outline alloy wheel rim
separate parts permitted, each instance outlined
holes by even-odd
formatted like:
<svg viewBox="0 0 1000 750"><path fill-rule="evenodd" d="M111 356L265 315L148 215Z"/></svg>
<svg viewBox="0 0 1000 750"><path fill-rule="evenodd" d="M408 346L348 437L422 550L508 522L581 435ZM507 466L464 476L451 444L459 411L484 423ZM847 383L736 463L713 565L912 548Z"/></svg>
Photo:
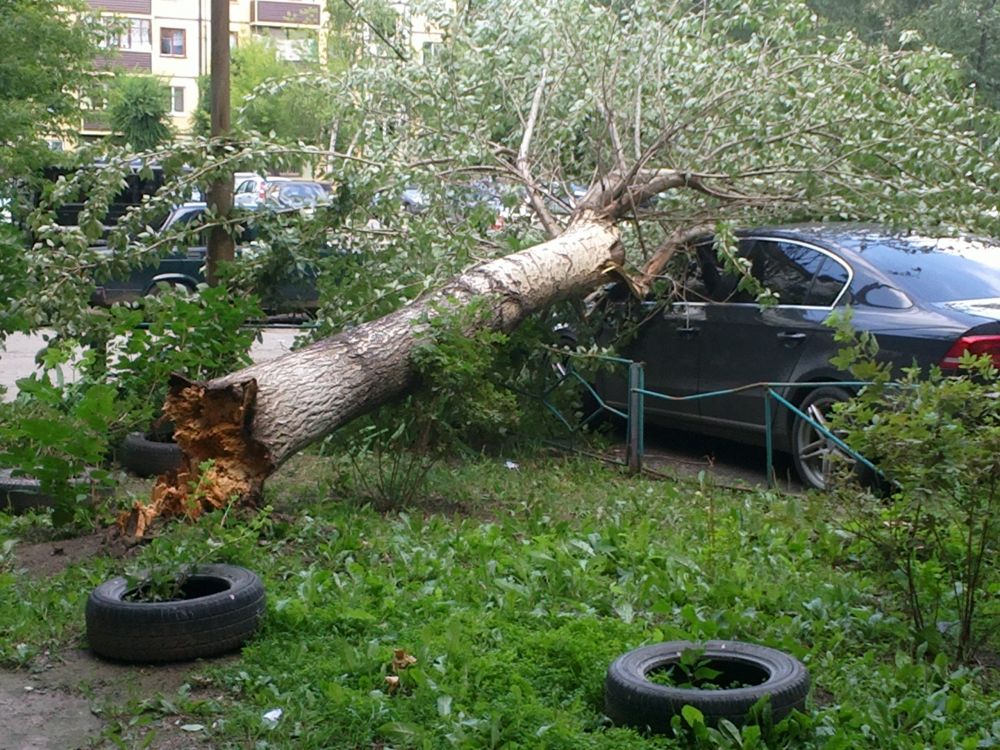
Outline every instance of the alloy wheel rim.
<svg viewBox="0 0 1000 750"><path fill-rule="evenodd" d="M809 422L799 419L796 431L796 450L803 472L814 487L824 490L828 487L835 462L844 460L846 455L838 445ZM832 407L839 400L832 398L818 400L809 405L805 413L813 420L825 429L829 430L827 417Z"/></svg>

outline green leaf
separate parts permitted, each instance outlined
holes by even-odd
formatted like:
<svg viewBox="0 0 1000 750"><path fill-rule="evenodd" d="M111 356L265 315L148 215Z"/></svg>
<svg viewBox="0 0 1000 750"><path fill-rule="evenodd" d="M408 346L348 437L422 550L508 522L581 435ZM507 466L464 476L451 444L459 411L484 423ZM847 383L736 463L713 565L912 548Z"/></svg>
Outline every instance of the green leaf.
<svg viewBox="0 0 1000 750"><path fill-rule="evenodd" d="M700 725L703 726L705 722L703 713L695 707L688 704L685 704L682 708L681 713L688 726L693 728Z"/></svg>

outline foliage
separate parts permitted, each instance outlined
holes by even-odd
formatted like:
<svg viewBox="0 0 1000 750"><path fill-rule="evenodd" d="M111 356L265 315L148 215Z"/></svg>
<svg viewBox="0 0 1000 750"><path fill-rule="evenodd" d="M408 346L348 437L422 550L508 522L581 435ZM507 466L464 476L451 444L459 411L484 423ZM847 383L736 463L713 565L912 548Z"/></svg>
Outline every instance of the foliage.
<svg viewBox="0 0 1000 750"><path fill-rule="evenodd" d="M288 61L281 58L275 45L266 39L246 39L232 53L230 88L233 123L237 131L254 131L266 134L278 142L304 142L320 148L327 146L328 134L337 104L334 98L326 95L326 87L317 84L318 63ZM195 115L195 132L204 136L210 133L210 81L206 78L198 83L202 92Z"/></svg>
<svg viewBox="0 0 1000 750"><path fill-rule="evenodd" d="M695 647L683 650L676 662L651 672L646 675L650 682L681 688L702 689L719 689L735 687L740 687L743 685L720 685L716 680L723 672L712 667L710 659L705 658L704 649Z"/></svg>
<svg viewBox="0 0 1000 750"><path fill-rule="evenodd" d="M412 359L419 383L411 392L394 401L368 419L330 439L330 443L347 451L354 461L355 486L380 510L406 508L423 490L427 476L436 462L486 451L495 452L557 432L563 434L564 426L539 401L545 395L550 406L572 418L578 396L571 386L552 392L560 373L551 368L553 361L567 357L565 350L555 348L552 338L556 335L550 316L528 323L511 334L483 329L476 321L490 313L487 300L477 300L465 307L431 310L417 325L417 342Z"/></svg>
<svg viewBox="0 0 1000 750"><path fill-rule="evenodd" d="M110 90L109 101L109 111L112 128L121 142L139 151L154 149L166 143L171 138L171 130L169 125L170 99L169 87L151 76L140 76L122 75L115 78Z"/></svg>
<svg viewBox="0 0 1000 750"><path fill-rule="evenodd" d="M874 461L886 475L886 497L858 492L853 486L841 492L852 533L869 545L875 570L890 570L889 580L901 593L912 624L914 648L940 649L953 642L955 657L960 661L972 656L997 614L995 606L1000 585L994 560L1000 548L1000 403L997 399L998 370L988 357L963 356L959 371L945 375L938 367L925 374L908 368L897 381L886 365L876 361L877 343L871 335L856 337L842 324L837 336L849 344L834 365L851 370L858 379L872 382L856 398L838 411L836 423L846 430L846 441L862 455Z"/></svg>
<svg viewBox="0 0 1000 750"><path fill-rule="evenodd" d="M103 707L107 738L138 747L158 727L196 723L209 746L263 745L279 748L346 748L378 745L447 748L522 747L561 749L735 747L815 749L858 748L987 747L998 740L996 674L949 667L947 658L915 659L898 646L908 634L904 618L844 544L837 507L820 497L708 489L717 513L710 522L706 492L694 486L637 478L588 461L522 454L437 466L409 512L384 514L336 493L343 464L313 456L298 456L270 483L266 501L275 508L258 532L231 545L225 561L252 567L264 580L269 602L262 630L237 658L190 666L192 690L144 704L110 700ZM776 726L750 724L733 735L720 728L699 737L685 722L679 738L650 736L609 725L601 714L603 677L613 658L645 643L679 639L705 641L718 637L757 642L787 651L806 663L814 686L805 713ZM41 585L10 556L0 569L0 659L30 670L44 648L54 654L81 644L81 609L89 589L130 564L101 556L72 566ZM221 534L237 534L232 514L224 524L174 525L137 554L142 565L178 546L191 556L206 555ZM0 541L31 534L29 522L0 515ZM417 658L416 663L394 674L391 661L398 648ZM260 717L276 707L284 713L272 727ZM703 543L712 524L717 542L710 553ZM167 744L166 730L159 729L152 744ZM400 677L394 692L384 678Z"/></svg>
<svg viewBox="0 0 1000 750"><path fill-rule="evenodd" d="M105 384L93 384L66 392L46 376L34 376L17 381L19 393L15 402L0 404L0 465L14 470L14 475L39 479L41 492L55 500L51 518L55 524L86 523L92 520L96 495L111 486L111 475L102 467L109 452L109 427L120 418L113 388Z"/></svg>
<svg viewBox="0 0 1000 750"><path fill-rule="evenodd" d="M0 66L0 195L6 194L11 179L21 176L47 162L49 158L44 137L56 137L79 127L80 102L76 96L89 88L98 33L97 21L83 2L55 0L6 0L0 7L0 46L5 51Z"/></svg>
<svg viewBox="0 0 1000 750"><path fill-rule="evenodd" d="M162 538L154 539L139 558L130 565L124 574L128 583L126 598L132 601L156 602L177 600L186 582L198 567L207 563L230 562L235 559L247 557L247 553L270 523L269 518L271 509L267 507L261 509L248 519L239 518L232 503L217 512L202 515L199 519L197 531L186 530L168 540ZM192 502L197 502L200 487L194 486L191 493ZM210 462L204 462L199 475L204 476L210 468Z"/></svg>
<svg viewBox="0 0 1000 750"><path fill-rule="evenodd" d="M152 418L158 416L166 395L170 374L177 373L194 380L206 380L250 364L249 349L260 333L254 327L246 325L246 321L263 316L255 298L235 295L222 286L215 287L201 286L194 295L176 291L145 298L139 306L115 306L109 310L104 326L94 339L103 338L105 357L95 357L85 362L83 378L113 384L118 398L128 408L130 427L146 427Z"/></svg>
<svg viewBox="0 0 1000 750"><path fill-rule="evenodd" d="M1000 8L994 0L857 0L811 0L810 4L838 30L851 29L867 41L884 44L894 48L909 46L925 41L953 54L960 60L969 83L976 87L984 101L995 108L1000 101L1000 47L994 31L1000 21Z"/></svg>

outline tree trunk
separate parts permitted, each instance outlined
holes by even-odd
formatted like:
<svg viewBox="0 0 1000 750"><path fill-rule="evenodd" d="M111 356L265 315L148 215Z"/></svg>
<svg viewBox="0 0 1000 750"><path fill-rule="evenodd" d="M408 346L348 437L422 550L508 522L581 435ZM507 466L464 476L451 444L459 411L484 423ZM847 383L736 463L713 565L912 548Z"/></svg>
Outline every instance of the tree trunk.
<svg viewBox="0 0 1000 750"><path fill-rule="evenodd" d="M265 479L289 457L353 419L372 410L411 386L415 377L411 357L425 320L443 310L461 309L474 300L486 299L489 311L479 328L511 331L529 315L563 299L589 291L608 278L606 273L624 262L618 232L610 221L586 212L564 234L548 242L468 270L441 289L382 318L342 332L297 351L205 383L196 383L175 376L164 411L175 426L175 438L185 452L187 467L179 476L159 479L150 506L137 505L120 521L127 533L141 537L149 521L157 515L197 515L204 509L220 507L234 498L251 502L257 498ZM200 478L195 497L188 497L192 478ZM202 476L199 467L205 460L213 463Z"/></svg>

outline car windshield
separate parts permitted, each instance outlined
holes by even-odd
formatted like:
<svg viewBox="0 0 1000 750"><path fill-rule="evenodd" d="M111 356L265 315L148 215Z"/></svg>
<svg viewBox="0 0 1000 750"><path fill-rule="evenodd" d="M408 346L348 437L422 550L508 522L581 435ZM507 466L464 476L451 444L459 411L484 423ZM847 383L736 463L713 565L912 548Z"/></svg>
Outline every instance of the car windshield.
<svg viewBox="0 0 1000 750"><path fill-rule="evenodd" d="M866 237L842 243L850 246L882 272L896 285L917 297L932 302L1000 298L1000 245L986 241L968 238L944 238L904 237L892 238L884 237Z"/></svg>

